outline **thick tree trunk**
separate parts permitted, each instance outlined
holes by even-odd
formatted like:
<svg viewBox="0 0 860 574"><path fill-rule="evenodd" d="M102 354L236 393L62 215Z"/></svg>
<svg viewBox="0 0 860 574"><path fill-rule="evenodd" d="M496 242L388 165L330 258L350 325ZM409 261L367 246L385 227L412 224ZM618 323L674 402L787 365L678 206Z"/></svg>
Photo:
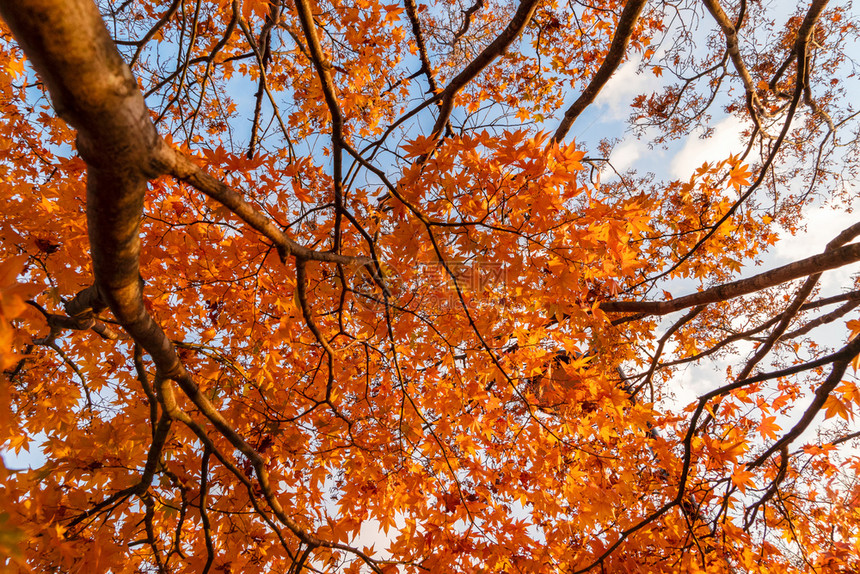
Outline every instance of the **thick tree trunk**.
<svg viewBox="0 0 860 574"><path fill-rule="evenodd" d="M143 304L139 268L139 227L147 181L164 172L157 159L164 145L151 121L137 82L117 51L96 7L91 0L20 0L0 3L0 13L48 89L58 115L78 130L77 141L78 151L87 164L87 216L95 286L98 295L132 337L146 349L164 374L177 376L182 370L172 346L160 328L149 316Z"/></svg>

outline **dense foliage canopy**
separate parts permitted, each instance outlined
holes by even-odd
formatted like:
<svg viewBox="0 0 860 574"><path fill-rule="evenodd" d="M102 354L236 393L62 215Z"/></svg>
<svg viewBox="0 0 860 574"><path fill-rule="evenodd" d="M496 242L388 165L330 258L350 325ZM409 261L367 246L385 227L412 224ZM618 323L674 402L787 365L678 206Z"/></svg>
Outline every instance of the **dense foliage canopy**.
<svg viewBox="0 0 860 574"><path fill-rule="evenodd" d="M0 444L5 451L43 450L46 462L31 469L0 466L0 563L15 572L649 572L857 572L860 568L860 460L855 449L860 285L845 267L860 260L859 226L812 230L830 242L819 254L780 264L768 251L781 238L802 230L809 210L823 203L849 212L857 181L858 113L849 100L858 27L849 3L746 0L389 0L11 0L0 2ZM610 161L618 139L572 141L577 127L599 116L622 68L648 88L632 100L628 126L663 158L689 136L710 135L727 117L739 128L739 142L679 180L655 162L651 174L618 168ZM827 291L821 281L838 269L841 284Z"/></svg>

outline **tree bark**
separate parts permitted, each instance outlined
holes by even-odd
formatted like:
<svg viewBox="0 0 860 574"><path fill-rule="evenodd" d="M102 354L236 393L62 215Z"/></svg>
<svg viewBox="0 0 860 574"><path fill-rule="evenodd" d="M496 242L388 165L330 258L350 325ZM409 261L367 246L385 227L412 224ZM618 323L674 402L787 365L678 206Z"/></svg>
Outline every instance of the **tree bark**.
<svg viewBox="0 0 860 574"><path fill-rule="evenodd" d="M0 3L0 13L46 86L58 115L76 129L78 151L87 164L87 217L95 286L99 296L131 336L143 346L166 376L178 375L181 369L177 356L164 333L148 314L143 304L139 267L140 242L139 227L147 181L163 172L159 159L165 146L152 123L142 95L130 70L118 52L92 0L21 0Z"/></svg>

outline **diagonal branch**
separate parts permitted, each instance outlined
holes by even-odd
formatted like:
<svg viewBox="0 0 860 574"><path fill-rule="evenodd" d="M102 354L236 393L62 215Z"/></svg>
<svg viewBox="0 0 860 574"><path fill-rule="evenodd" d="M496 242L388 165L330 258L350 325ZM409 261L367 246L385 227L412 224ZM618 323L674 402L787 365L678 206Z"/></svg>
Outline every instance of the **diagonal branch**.
<svg viewBox="0 0 860 574"><path fill-rule="evenodd" d="M622 12L608 52L594 77L582 93L566 112L551 141L557 143L562 141L577 118L594 100L609 80L624 58L632 34L643 8L647 0L628 0Z"/></svg>
<svg viewBox="0 0 860 574"><path fill-rule="evenodd" d="M812 292L821 276L820 272L808 276L795 295L791 303L783 313L783 317L770 334L758 347L752 357L747 362L737 376L738 379L747 378L754 368L770 351L782 336L801 308L803 304ZM848 227L826 246L825 253L843 246L856 237L860 231L860 223Z"/></svg>
<svg viewBox="0 0 860 574"><path fill-rule="evenodd" d="M423 72L428 82L431 93L436 94L439 90L438 84L435 78L430 60L428 54L421 27L415 0L404 0L404 5L407 13L418 50L419 57L422 65L419 73Z"/></svg>
<svg viewBox="0 0 860 574"><path fill-rule="evenodd" d="M164 145L157 151L160 163L164 168L165 172L197 189L227 207L243 221L273 242L284 260L291 254L300 259L352 265L366 265L371 261L367 258L347 256L336 253L315 251L307 248L290 239L280 227L242 198L240 194L232 188L203 170L183 154Z"/></svg>
<svg viewBox="0 0 860 574"><path fill-rule="evenodd" d="M531 20L537 7L538 0L522 0L513 17L504 30L474 59L455 77L451 81L441 94L442 98L439 105L440 112L432 131L431 139L435 139L439 137L448 121L453 110L455 96L485 68L505 51L520 35Z"/></svg>
<svg viewBox="0 0 860 574"><path fill-rule="evenodd" d="M756 126L761 129L759 114L763 112L763 107L759 98L749 70L740 53L739 42L737 31L740 24L734 25L717 0L705 0L705 6L719 25L726 40L726 49L734 67L740 77L744 87L746 95L748 112ZM743 18L741 14L739 21Z"/></svg>
<svg viewBox="0 0 860 574"><path fill-rule="evenodd" d="M789 264L749 278L713 287L700 292L684 296L668 301L623 301L600 303L600 309L607 313L642 313L650 315L663 315L690 307L728 300L796 279L846 265L860 260L860 244L851 244L846 246L801 260Z"/></svg>
<svg viewBox="0 0 860 574"><path fill-rule="evenodd" d="M331 72L332 64L324 55L308 0L295 0L295 5L313 63L321 82L324 96L332 120L332 137L333 185L335 209L333 252L339 252L341 243L341 223L344 209L343 200L343 176L342 172L343 136L344 121L335 90Z"/></svg>

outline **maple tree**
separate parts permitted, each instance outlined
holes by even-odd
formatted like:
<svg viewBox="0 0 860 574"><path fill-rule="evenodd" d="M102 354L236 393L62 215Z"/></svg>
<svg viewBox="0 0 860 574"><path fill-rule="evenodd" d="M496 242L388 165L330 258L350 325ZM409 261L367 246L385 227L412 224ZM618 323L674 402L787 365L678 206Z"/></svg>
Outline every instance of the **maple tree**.
<svg viewBox="0 0 860 574"><path fill-rule="evenodd" d="M847 572L860 570L860 460L852 451L860 322L850 314L860 303L857 280L828 295L819 287L822 273L860 261L860 224L836 231L823 253L780 266L752 270L782 233L796 233L815 202L831 201L850 209L858 158L856 116L845 91L857 29L851 7L817 0L779 9L761 1L455 1L175 0L169 1L18 0L0 3L4 29L0 47L0 445L11 451L41 447L48 461L38 469L0 469L0 558L11 571L158 572ZM568 135L626 61L663 83L633 100L631 126L655 145L669 145L726 113L744 124L743 144L682 180L611 170L609 140L587 149ZM673 397L688 365L718 366L702 395L686 406ZM359 535L363 525L380 525L375 546ZM846 327L829 338L813 330L830 323Z"/></svg>

